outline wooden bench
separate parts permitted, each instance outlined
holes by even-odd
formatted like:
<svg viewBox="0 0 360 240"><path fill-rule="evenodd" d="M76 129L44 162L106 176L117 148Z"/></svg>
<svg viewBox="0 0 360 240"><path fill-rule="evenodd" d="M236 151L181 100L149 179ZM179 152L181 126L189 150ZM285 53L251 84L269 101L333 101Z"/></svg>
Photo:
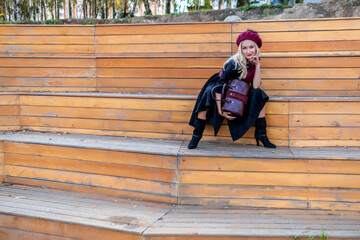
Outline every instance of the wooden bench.
<svg viewBox="0 0 360 240"><path fill-rule="evenodd" d="M76 192L98 194L107 199L128 198L178 205L209 205L201 210L184 206L171 207L175 215L165 209L164 221L160 218L131 231L126 231L130 221L127 217L125 229L118 226L120 219L99 219L91 210L90 223L80 218L63 219L69 211L61 212L59 202L39 206L40 198L34 199L33 190L13 191L31 196L32 201L0 194L2 198L11 200L0 204L0 238L15 240L20 236L38 240L51 238L59 240L99 238L99 233L105 239L203 239L257 238L258 230L240 232L238 225L229 227L217 213L230 208L239 219L248 217L236 215L245 207L268 208L304 209L323 209L326 216L346 210L353 222L353 211L359 211L360 99L359 65L360 61L360 18L334 19L264 21L251 21L235 23L211 23L132 25L62 26L0 26L0 132L0 183L42 187L45 198L66 199L65 194L53 195L47 188ZM234 41L239 32L248 28L258 30L264 41L262 52L262 88L272 97L266 106L269 138L280 147L273 149L251 146L255 144L253 127L237 143L232 143L226 126L222 127L217 137L213 137L213 130L208 126L197 150L188 150L186 146L193 130L187 123L199 90L209 76L218 71L225 60L236 51ZM331 237L346 238L359 238L358 230L335 222L330 229L341 230L341 234L332 233ZM280 227L270 224L273 234L260 236L279 239L280 231L287 239L294 237L280 229L290 227L282 222ZM216 230L186 221L189 217L200 222L204 219L216 219ZM55 203L57 214L44 213ZM14 188L0 186L0 190L5 189L11 195ZM147 213L128 210L131 216ZM71 199L63 200L65 205L71 205ZM111 211L117 218L120 213ZM71 216L81 213L71 211ZM180 213L174 208L186 210ZM344 215L338 215L342 222Z"/></svg>
<svg viewBox="0 0 360 240"><path fill-rule="evenodd" d="M0 160L4 181L10 183L60 189L70 191L76 191L175 204L189 204L219 206L235 206L285 208L348 210L358 211L360 195L358 191L360 180L360 148L295 148L281 147L275 150L227 143L202 143L198 150L188 150L185 142L178 141L139 139L66 134L24 132L0 134Z"/></svg>
<svg viewBox="0 0 360 240"><path fill-rule="evenodd" d="M138 137L154 139L158 138L172 140L190 140L193 129L187 123L195 100L193 96L177 95L111 94L87 93L81 94L55 93L51 94L45 93L28 93L16 94L0 94L0 107L4 110L1 125L2 130L22 130L57 132L114 136ZM268 131L271 139L280 146L295 146L299 147L314 146L359 146L360 128L359 124L360 104L358 97L317 98L297 98L273 97L266 107L267 111ZM217 137L213 137L213 129L209 125L205 131L204 140L219 141L231 141L226 123L221 129ZM256 144L253 135L255 129L251 128L249 132L237 142L248 144Z"/></svg>

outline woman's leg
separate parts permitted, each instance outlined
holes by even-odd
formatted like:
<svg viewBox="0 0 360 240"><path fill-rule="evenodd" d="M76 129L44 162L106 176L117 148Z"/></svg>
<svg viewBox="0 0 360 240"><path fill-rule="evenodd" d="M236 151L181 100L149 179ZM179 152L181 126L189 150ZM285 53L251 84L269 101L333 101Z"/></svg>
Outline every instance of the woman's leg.
<svg viewBox="0 0 360 240"><path fill-rule="evenodd" d="M263 107L263 108L260 112L258 118L264 118L265 116L265 107Z"/></svg>
<svg viewBox="0 0 360 240"><path fill-rule="evenodd" d="M206 120L206 117L207 111L201 111L203 112L199 112L197 116L198 119Z"/></svg>
<svg viewBox="0 0 360 240"><path fill-rule="evenodd" d="M269 140L266 133L266 129L265 110L265 106L260 112L260 113L257 120L256 121L255 125L256 127L255 133L255 137L258 147L259 145L259 140L263 143L264 147L271 148L276 148L276 145L272 144Z"/></svg>
<svg viewBox="0 0 360 240"><path fill-rule="evenodd" d="M202 137L203 132L205 128L206 120L206 115L207 111L201 111L203 112L199 112L195 121L195 129L194 129L192 138L188 145L189 150L190 149L192 149L196 148L199 142Z"/></svg>

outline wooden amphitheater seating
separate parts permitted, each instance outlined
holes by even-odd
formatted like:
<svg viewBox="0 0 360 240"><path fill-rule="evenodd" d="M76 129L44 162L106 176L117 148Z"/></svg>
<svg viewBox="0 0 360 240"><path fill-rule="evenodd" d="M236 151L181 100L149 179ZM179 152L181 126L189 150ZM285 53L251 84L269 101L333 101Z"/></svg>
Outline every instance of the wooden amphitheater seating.
<svg viewBox="0 0 360 240"><path fill-rule="evenodd" d="M315 209L350 212L359 211L360 155L360 56L360 18L265 21L250 21L234 23L209 23L130 25L60 26L13 25L0 27L0 159L0 183L38 187L76 192L96 194L101 197L122 197L178 205L208 205L210 210L221 211L228 207L242 207ZM255 144L253 127L239 142L232 143L227 128L223 125L217 137L213 137L213 130L208 126L197 150L188 150L186 146L193 130L187 123L198 92L208 77L217 72L225 60L237 50L233 43L241 31L249 28L257 30L264 41L262 52L262 87L271 98L266 107L269 138L280 147L275 150L251 146ZM0 236L12 236L11 240L24 236L46 239L39 226L51 226L53 240L81 239L78 232L89 230L88 240L95 230L82 222L64 222L56 217L46 219L46 206L40 207L40 216L29 211L23 214L15 207L8 211L0 202ZM124 232L123 239L204 239L210 238L192 235L191 227L173 220L163 225L160 219L156 225L147 227L149 235L145 237L144 229L133 232L102 224L112 224L112 221L96 225L108 239L114 239L120 230ZM342 237L360 238L360 234L354 230L352 235L344 230ZM198 219L205 218L208 210L204 210ZM179 210L178 214L186 217L186 211ZM11 199L10 204L16 204L19 199ZM224 234L221 239L236 237ZM67 233L66 228L72 229L74 234ZM37 206L37 200L30 206ZM279 236L275 234L264 237Z"/></svg>

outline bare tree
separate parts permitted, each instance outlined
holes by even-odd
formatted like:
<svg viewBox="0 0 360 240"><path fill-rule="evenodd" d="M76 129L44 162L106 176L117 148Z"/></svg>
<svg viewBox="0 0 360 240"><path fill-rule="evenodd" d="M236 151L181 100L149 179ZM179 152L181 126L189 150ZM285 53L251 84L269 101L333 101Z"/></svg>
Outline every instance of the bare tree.
<svg viewBox="0 0 360 240"><path fill-rule="evenodd" d="M150 7L149 0L143 0L143 1L145 8L145 15L152 15L152 13Z"/></svg>

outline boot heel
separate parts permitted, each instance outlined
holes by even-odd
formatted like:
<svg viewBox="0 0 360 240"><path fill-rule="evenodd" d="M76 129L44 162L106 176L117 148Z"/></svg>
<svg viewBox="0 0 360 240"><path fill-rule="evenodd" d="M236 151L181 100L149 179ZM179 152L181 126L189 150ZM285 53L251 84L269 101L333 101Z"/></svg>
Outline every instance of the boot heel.
<svg viewBox="0 0 360 240"><path fill-rule="evenodd" d="M256 138L257 146L259 146L259 140L260 139Z"/></svg>

